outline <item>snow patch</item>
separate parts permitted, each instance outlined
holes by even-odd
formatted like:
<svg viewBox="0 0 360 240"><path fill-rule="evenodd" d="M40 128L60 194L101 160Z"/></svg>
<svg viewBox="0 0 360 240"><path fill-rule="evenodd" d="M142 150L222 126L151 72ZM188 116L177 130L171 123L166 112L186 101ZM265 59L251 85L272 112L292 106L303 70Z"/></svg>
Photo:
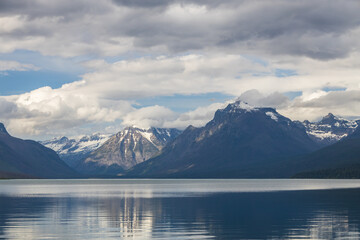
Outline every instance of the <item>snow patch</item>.
<svg viewBox="0 0 360 240"><path fill-rule="evenodd" d="M355 121L347 120L343 118L334 116L335 121L334 122L330 124L325 124L320 121L315 123L305 122L304 123L305 128L306 126L306 130L307 134L320 140L326 140L331 141L333 142L338 141L352 133L357 126L358 125Z"/></svg>
<svg viewBox="0 0 360 240"><path fill-rule="evenodd" d="M142 131L139 133L151 143L154 144L152 140L151 141L151 136L153 136L153 134L149 132L142 132Z"/></svg>
<svg viewBox="0 0 360 240"><path fill-rule="evenodd" d="M322 140L325 139L334 139L338 141L339 140L340 140L348 135L349 134L345 134L339 135L329 132L319 131L310 131L312 132L308 132L308 134L313 136L317 138Z"/></svg>
<svg viewBox="0 0 360 240"><path fill-rule="evenodd" d="M96 134L88 136L81 135L83 136L77 136L70 139L62 137L58 138L55 138L51 140L40 142L40 143L49 148L55 151L59 154L79 153L84 152L89 152L94 150L98 148L104 143L111 137L111 135L103 134Z"/></svg>
<svg viewBox="0 0 360 240"><path fill-rule="evenodd" d="M271 112L266 112L265 114L271 118L273 120L277 122L278 120L278 118L275 113Z"/></svg>
<svg viewBox="0 0 360 240"><path fill-rule="evenodd" d="M259 110L255 107L245 102L241 101L237 101L231 105L235 106L234 107L233 110L237 109L241 109L246 111L247 112L255 111Z"/></svg>

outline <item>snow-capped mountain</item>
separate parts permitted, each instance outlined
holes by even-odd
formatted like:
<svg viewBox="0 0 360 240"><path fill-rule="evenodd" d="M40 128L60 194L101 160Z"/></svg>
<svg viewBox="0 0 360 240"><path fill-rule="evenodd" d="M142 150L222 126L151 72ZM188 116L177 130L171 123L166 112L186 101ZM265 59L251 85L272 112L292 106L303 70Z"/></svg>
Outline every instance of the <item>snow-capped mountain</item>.
<svg viewBox="0 0 360 240"><path fill-rule="evenodd" d="M78 164L79 160L86 157L90 153L98 148L109 139L113 135L107 134L102 134L98 133L87 136L81 136L74 138L61 137L52 139L51 140L41 141L40 143L49 148L57 152L61 159L65 161L69 166L73 167Z"/></svg>
<svg viewBox="0 0 360 240"><path fill-rule="evenodd" d="M324 144L322 145L327 145L332 144L342 139L350 134L354 132L354 131L358 125L357 121L351 121L334 115L330 113L324 117L318 122L314 122L304 121L303 124L305 127L308 134L311 138L317 142Z"/></svg>
<svg viewBox="0 0 360 240"><path fill-rule="evenodd" d="M137 164L147 160L160 152L163 147L181 133L181 131L176 129L153 128L145 129L134 127L128 127L113 136L99 148L89 154L88 157L81 160L75 169L84 174L97 175L101 174L106 175L116 175L132 167Z"/></svg>
<svg viewBox="0 0 360 240"><path fill-rule="evenodd" d="M223 178L245 178L281 176L277 168L284 160L311 152L319 147L306 133L304 127L279 114L274 108L268 108L252 107L244 102L236 101L225 108L217 110L213 119L203 127L198 128L190 126L173 141L166 145L159 155L154 157L147 161L139 164L126 173L128 177L197 177L206 178L210 177Z"/></svg>

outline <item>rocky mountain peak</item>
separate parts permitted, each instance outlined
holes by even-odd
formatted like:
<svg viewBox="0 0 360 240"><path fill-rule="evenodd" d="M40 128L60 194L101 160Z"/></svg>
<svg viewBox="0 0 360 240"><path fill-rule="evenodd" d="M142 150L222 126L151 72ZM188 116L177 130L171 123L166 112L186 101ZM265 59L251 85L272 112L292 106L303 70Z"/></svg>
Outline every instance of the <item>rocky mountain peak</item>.
<svg viewBox="0 0 360 240"><path fill-rule="evenodd" d="M332 113L328 113L327 115L323 117L321 121L318 122L321 124L328 124L332 125L333 124L338 120L340 119L338 118L334 115Z"/></svg>
<svg viewBox="0 0 360 240"><path fill-rule="evenodd" d="M247 112L256 111L259 109L251 105L246 102L239 100L238 100L233 103L231 103L225 108L220 111L229 112Z"/></svg>
<svg viewBox="0 0 360 240"><path fill-rule="evenodd" d="M40 143L47 147L52 149L58 153L61 159L67 163L68 165L72 167L77 164L79 160L85 157L92 151L98 148L112 136L108 134L102 134L98 133L87 136L80 136L72 138L64 137L66 136L50 139L52 140L41 141Z"/></svg>
<svg viewBox="0 0 360 240"><path fill-rule="evenodd" d="M66 137L64 136L59 138L55 138L52 140L56 141L56 140L60 143L65 143L69 141L70 140Z"/></svg>
<svg viewBox="0 0 360 240"><path fill-rule="evenodd" d="M0 123L0 134L4 134L9 135L3 123Z"/></svg>
<svg viewBox="0 0 360 240"><path fill-rule="evenodd" d="M176 129L156 128L152 127L148 129L144 129L133 126L128 126L113 136L100 147L92 152L77 165L76 168L79 172L90 175L95 174L114 175L119 174L139 163L146 161L151 157L159 153L165 145L179 135L182 132Z"/></svg>
<svg viewBox="0 0 360 240"><path fill-rule="evenodd" d="M281 125L288 126L294 123L291 120L283 116L276 111L276 109L269 107L256 107L249 104L243 101L239 100L235 102L228 105L224 109L220 109L216 111L214 119L207 124L213 124L218 123L235 118L243 118L254 119L258 120L262 118L270 119L281 124Z"/></svg>
<svg viewBox="0 0 360 240"><path fill-rule="evenodd" d="M136 126L132 125L134 126L128 126L123 129L123 130L132 131L140 131L138 130L142 131L146 131L147 129L140 128Z"/></svg>
<svg viewBox="0 0 360 240"><path fill-rule="evenodd" d="M338 117L331 113L330 113L325 116L321 120L317 122L312 122L306 121L302 122L306 129L306 131L311 138L317 142L327 145L332 144L344 138L352 133L358 125L357 121L353 121Z"/></svg>
<svg viewBox="0 0 360 240"><path fill-rule="evenodd" d="M312 151L318 147L309 137L303 128L280 114L274 108L266 108L254 107L242 101L237 101L228 105L224 108L216 111L214 118L203 127L195 128L190 126L184 132L163 148L160 154L141 164L136 166L127 172L128 176L132 176L181 177L247 177L250 171L261 165L267 164L271 161L302 154ZM258 170L253 174L260 174Z"/></svg>
<svg viewBox="0 0 360 240"><path fill-rule="evenodd" d="M335 115L331 113L329 113L323 118L327 119L325 118L330 118L335 119Z"/></svg>

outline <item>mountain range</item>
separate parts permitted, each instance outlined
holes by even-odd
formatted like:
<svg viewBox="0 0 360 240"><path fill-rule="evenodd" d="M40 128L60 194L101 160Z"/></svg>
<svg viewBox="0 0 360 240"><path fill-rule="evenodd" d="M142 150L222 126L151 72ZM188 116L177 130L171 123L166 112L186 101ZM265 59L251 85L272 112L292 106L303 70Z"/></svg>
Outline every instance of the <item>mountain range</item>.
<svg viewBox="0 0 360 240"><path fill-rule="evenodd" d="M61 159L68 165L73 168L78 165L80 160L87 157L90 153L98 148L110 138L112 134L103 134L98 133L87 136L81 136L74 138L68 138L64 136L62 137L54 138L50 140L40 141L40 143L47 147L52 149L57 152Z"/></svg>
<svg viewBox="0 0 360 240"><path fill-rule="evenodd" d="M306 131L311 138L315 141L319 143L324 146L332 144L337 142L342 139L346 137L350 134L354 132L358 125L357 121L352 121L339 117L335 116L331 113L330 113L317 122L312 122L306 121L302 122L302 123L306 129Z"/></svg>
<svg viewBox="0 0 360 240"><path fill-rule="evenodd" d="M332 145L325 147L306 156L296 161L296 169L302 168L302 172L298 172L294 177L301 178L360 178L360 126L353 133Z"/></svg>
<svg viewBox="0 0 360 240"><path fill-rule="evenodd" d="M128 127L114 135L109 139L99 148L93 151L85 158L79 161L75 168L78 171L83 174L90 175L118 175L123 173L130 168L158 154L167 143L171 141L181 133L181 131L176 129L153 128L145 129L134 127Z"/></svg>
<svg viewBox="0 0 360 240"><path fill-rule="evenodd" d="M127 173L128 177L199 177L234 178L276 177L276 171L268 167L285 159L309 153L320 148L320 144L311 139L307 134L304 127L279 114L274 108L256 108L240 101L236 101L225 108L217 110L214 117L205 127L197 128L190 126L172 142L165 147L159 156L137 165Z"/></svg>
<svg viewBox="0 0 360 240"><path fill-rule="evenodd" d="M274 108L254 107L242 101L237 101L215 112L214 118L203 127L190 126L182 132L177 129L127 127L115 135L96 134L74 138L62 137L40 142L45 146L33 141L15 138L9 135L3 124L0 124L0 178L23 177L57 178L82 176L113 177L120 176L124 177L217 178L265 178L335 176L360 177L360 161L358 157L360 153L360 132L359 121L352 121L337 117L330 113L317 122L300 121L292 121L278 113ZM60 157L53 151L48 148L55 150Z"/></svg>
<svg viewBox="0 0 360 240"><path fill-rule="evenodd" d="M29 140L24 140L13 137L9 134L2 123L0 123L0 178L61 178L78 177L77 173L63 162L54 151L46 147L35 141Z"/></svg>

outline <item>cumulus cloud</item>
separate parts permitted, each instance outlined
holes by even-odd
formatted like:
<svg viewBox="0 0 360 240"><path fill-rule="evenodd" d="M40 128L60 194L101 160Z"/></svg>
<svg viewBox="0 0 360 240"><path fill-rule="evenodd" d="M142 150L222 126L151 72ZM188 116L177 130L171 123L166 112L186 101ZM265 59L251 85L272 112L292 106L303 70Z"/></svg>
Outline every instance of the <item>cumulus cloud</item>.
<svg viewBox="0 0 360 240"><path fill-rule="evenodd" d="M15 134L28 135L48 134L57 132L63 129L68 129L88 123L105 122L112 122L119 118L125 112L129 112L132 108L130 103L125 101L118 101L115 105L108 101L97 99L90 95L79 93L70 92L66 85L59 89L53 89L49 87L44 87L24 94L5 97L0 97L0 112L1 120L5 122L10 131Z"/></svg>
<svg viewBox="0 0 360 240"><path fill-rule="evenodd" d="M306 95L295 98L286 108L281 109L281 112L286 115L291 116L292 119L304 120L308 119L313 121L316 120L330 112L336 115L347 117L352 117L356 116L359 120L360 119L359 115L360 111L360 90L349 90L345 91L319 92L317 94L310 97L306 96Z"/></svg>
<svg viewBox="0 0 360 240"><path fill-rule="evenodd" d="M156 105L154 106L141 108L130 113L126 115L123 119L122 126L129 126L134 125L143 128L155 127L166 128L173 128L184 129L190 125L197 127L202 127L213 118L216 111L217 110L226 106L229 102L223 103L214 103L207 106L199 107L193 110L183 113L177 113L165 107Z"/></svg>
<svg viewBox="0 0 360 240"><path fill-rule="evenodd" d="M175 119L171 121L167 121L164 125L164 127L171 127L183 129L189 126L190 125L197 127L201 127L203 126L214 117L216 110L223 108L229 103L227 102L225 103L214 103L208 106L200 107L199 107L194 110L181 114Z"/></svg>
<svg viewBox="0 0 360 240"><path fill-rule="evenodd" d="M207 110L201 108L189 113L179 114L161 106L154 106L137 109L133 107L137 99L156 96L170 96L176 94L195 94L211 92L228 92L237 93L242 91L242 83L239 79L240 75L250 75L254 72L271 72L268 67L238 55L211 55L207 56L194 54L185 56L145 58L140 58L133 60L124 60L113 63L108 63L103 60L92 60L83 64L95 71L85 74L80 81L67 84L58 89L53 89L49 87L45 87L23 94L0 98L4 103L2 108L1 121L5 122L12 133L23 135L33 135L50 134L62 129L73 129L87 124L122 121L122 126L135 125L143 127L155 126L160 127L177 127L184 128L191 124L198 126L211 119L211 113ZM210 107L210 112L214 112L216 104Z"/></svg>
<svg viewBox="0 0 360 240"><path fill-rule="evenodd" d="M148 58L141 58L133 60L125 60L106 65L102 64L102 68L94 72L83 75L84 84L78 86L82 91L91 92L98 95L103 98L114 99L134 99L153 96L169 96L175 94L194 94L212 92L224 92L234 94L241 92L243 88L243 81L238 78L249 76L251 79L251 74L257 72L266 72L271 75L271 70L264 66L238 55L197 55L193 54L184 56Z"/></svg>
<svg viewBox="0 0 360 240"><path fill-rule="evenodd" d="M258 90L254 89L253 90L249 90L241 94L239 98L238 99L246 102L251 105L255 106L264 107L282 108L288 106L290 102L290 99L283 94L276 92L273 93L268 95L261 94Z"/></svg>
<svg viewBox="0 0 360 240"><path fill-rule="evenodd" d="M33 135L54 132L54 129L70 129L88 124L100 123L121 122L123 126L129 125L184 128L190 125L201 126L211 119L215 111L222 105L218 103L180 114L162 106L152 106L144 108L135 108L137 100L157 96L171 96L175 94L185 95L219 92L234 96L256 106L276 107L282 112L293 119L315 119L330 110L326 104L332 105L334 114L349 115L359 115L358 108L354 106L357 102L347 94L356 95L359 88L360 69L352 67L357 61L343 60L336 60L325 63L314 60L288 62L272 61L264 64L255 59L237 55L209 54L205 55L193 54L183 56L146 57L109 63L103 60L95 60L83 63L94 71L83 75L81 80L64 85L58 89L45 87L23 94L5 97L1 97L0 110L3 109L0 120L8 124L10 130L15 133ZM340 106L322 99L334 95L322 90L333 88L347 89L345 91L333 94L342 94L344 103ZM291 69L297 67L299 75L276 77L277 69ZM292 101L283 94L292 91L299 91L303 94ZM324 103L319 111L319 105L321 99Z"/></svg>
<svg viewBox="0 0 360 240"><path fill-rule="evenodd" d="M163 127L166 121L173 121L176 117L175 113L169 109L162 106L155 105L155 106L141 108L137 110L131 112L124 116L123 119L122 125L127 126L134 126L142 128L159 127Z"/></svg>
<svg viewBox="0 0 360 240"><path fill-rule="evenodd" d="M120 99L125 100L157 96L170 96L176 94L195 94L215 92L219 92L235 96L239 96L248 90L255 89L265 94L302 91L305 95L322 89L341 88L351 90L358 89L360 81L360 69L355 66L360 63L360 54L354 54L346 59L338 59L325 62L309 59L292 59L288 61L278 60L269 60L264 63L259 60L240 55L228 54L192 54L183 56L171 56L145 57L109 63L102 60L96 60L86 64L96 70L83 75L82 84L70 84L73 91L87 92L102 98L116 100ZM283 69L297 72L296 74L278 77L277 72ZM270 105L274 105L273 101L286 101L277 99L278 93L263 100L263 102L268 101ZM249 92L242 96L250 100L253 96ZM260 103L255 101L255 105Z"/></svg>

